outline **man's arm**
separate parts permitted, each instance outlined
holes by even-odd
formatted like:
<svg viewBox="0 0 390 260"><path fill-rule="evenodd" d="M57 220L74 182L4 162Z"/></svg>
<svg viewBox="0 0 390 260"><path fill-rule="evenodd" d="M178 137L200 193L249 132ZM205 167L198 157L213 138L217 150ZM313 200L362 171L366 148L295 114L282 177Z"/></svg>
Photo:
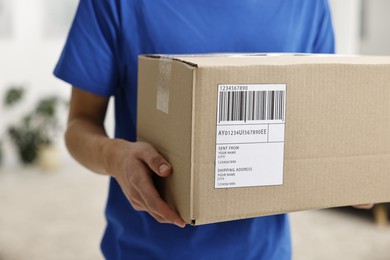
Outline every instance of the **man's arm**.
<svg viewBox="0 0 390 260"><path fill-rule="evenodd" d="M161 223L172 223L184 228L186 222L163 201L154 186L152 181L151 174L156 174L162 177L166 177L170 175L172 171L170 164L149 144L141 142L130 142L120 139L109 139L104 128L104 120L109 99L73 87L70 108L67 131L66 130L65 139L68 150L77 161L94 172L114 177L119 184L123 192L135 210L146 211Z"/></svg>

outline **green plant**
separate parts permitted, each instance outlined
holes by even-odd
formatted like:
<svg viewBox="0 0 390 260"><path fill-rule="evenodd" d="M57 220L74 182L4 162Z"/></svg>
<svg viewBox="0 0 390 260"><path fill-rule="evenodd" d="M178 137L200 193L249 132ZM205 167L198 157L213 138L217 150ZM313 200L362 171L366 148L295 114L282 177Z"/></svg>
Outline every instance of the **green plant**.
<svg viewBox="0 0 390 260"><path fill-rule="evenodd" d="M8 127L7 132L9 139L18 151L19 157L22 163L27 164L32 164L36 161L38 153L38 149L43 145L52 143L54 138L60 127L57 116L58 108L59 104L67 104L58 97L52 96L50 97L46 97L39 100L35 108L23 116L19 122ZM13 87L7 91L3 102L5 107L10 107L14 106L22 100L24 96L24 89L20 87ZM0 155L1 153L1 146L0 148Z"/></svg>
<svg viewBox="0 0 390 260"><path fill-rule="evenodd" d="M7 91L5 96L4 97L4 102L3 100L4 105L10 107L19 102L24 96L24 91L23 87L19 86L12 87Z"/></svg>
<svg viewBox="0 0 390 260"><path fill-rule="evenodd" d="M26 128L22 127L11 127L8 129L8 133L12 141L17 148L21 161L25 164L32 164L35 160L37 158L38 148L40 144L40 138L39 133L31 129Z"/></svg>

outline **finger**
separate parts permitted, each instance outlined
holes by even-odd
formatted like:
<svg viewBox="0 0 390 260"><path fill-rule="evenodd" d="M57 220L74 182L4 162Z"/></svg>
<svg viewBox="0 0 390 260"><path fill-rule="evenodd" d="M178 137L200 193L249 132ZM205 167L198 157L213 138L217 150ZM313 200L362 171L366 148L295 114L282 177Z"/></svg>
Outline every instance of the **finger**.
<svg viewBox="0 0 390 260"><path fill-rule="evenodd" d="M138 189L139 193L144 201L147 208L151 215L156 215L162 218L163 222L174 224L178 226L183 228L187 223L173 210L163 201L157 191L153 185L151 181L145 182L143 186L135 187Z"/></svg>
<svg viewBox="0 0 390 260"><path fill-rule="evenodd" d="M358 205L354 205L353 207L357 208L358 209L370 209L375 205L373 204L362 204Z"/></svg>
<svg viewBox="0 0 390 260"><path fill-rule="evenodd" d="M157 222L164 224L168 223L167 220L166 220L159 215L154 213L155 212L147 211L147 213L151 215Z"/></svg>
<svg viewBox="0 0 390 260"><path fill-rule="evenodd" d="M133 208L138 211L147 211L147 209L148 208L144 207L144 205L137 201L132 199L129 199L130 202Z"/></svg>
<svg viewBox="0 0 390 260"><path fill-rule="evenodd" d="M140 155L140 159L146 163L153 172L162 177L165 177L171 174L172 169L170 165L166 159L160 154L157 151L153 146L149 145L146 146L146 147Z"/></svg>
<svg viewBox="0 0 390 260"><path fill-rule="evenodd" d="M162 217L155 213L150 211L146 205L146 204L138 192L137 190L136 192L132 192L132 196L128 196L128 200L129 200L133 208L138 211L143 211L147 212L151 215L160 223L166 223L165 219L162 218Z"/></svg>
<svg viewBox="0 0 390 260"><path fill-rule="evenodd" d="M133 208L138 211L143 211L147 212L153 216L158 222L163 223L164 221L164 219L160 216L151 212L150 211L146 205L146 204L144 201L136 188L132 188L134 189L128 189L127 195L126 196L130 203Z"/></svg>
<svg viewBox="0 0 390 260"><path fill-rule="evenodd" d="M135 188L131 188L131 186L127 186L130 181L131 180L126 180L124 185L120 184L122 190L124 194L130 203L133 208L138 211L147 211L147 209L145 205L144 206L144 202L139 193Z"/></svg>
<svg viewBox="0 0 390 260"><path fill-rule="evenodd" d="M128 191L126 194L126 196L131 205L135 210L140 211L147 211L147 208L143 200L138 193L139 192L132 192Z"/></svg>
<svg viewBox="0 0 390 260"><path fill-rule="evenodd" d="M152 215L156 215L160 217L161 217L162 221L159 222L163 223L168 223L176 225L182 228L184 228L186 224L186 222L174 211L160 198L156 198L145 202L149 210L149 211Z"/></svg>

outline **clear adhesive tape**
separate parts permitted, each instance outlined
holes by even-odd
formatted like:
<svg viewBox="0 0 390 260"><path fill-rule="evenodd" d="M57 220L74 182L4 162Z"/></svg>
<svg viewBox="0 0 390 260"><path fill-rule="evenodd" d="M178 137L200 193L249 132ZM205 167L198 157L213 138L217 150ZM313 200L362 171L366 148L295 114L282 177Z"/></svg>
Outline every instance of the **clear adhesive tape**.
<svg viewBox="0 0 390 260"><path fill-rule="evenodd" d="M157 110L159 110L163 112L168 114L169 110L169 85L171 76L172 64L173 59L168 57L161 57L159 60L159 75L157 85Z"/></svg>

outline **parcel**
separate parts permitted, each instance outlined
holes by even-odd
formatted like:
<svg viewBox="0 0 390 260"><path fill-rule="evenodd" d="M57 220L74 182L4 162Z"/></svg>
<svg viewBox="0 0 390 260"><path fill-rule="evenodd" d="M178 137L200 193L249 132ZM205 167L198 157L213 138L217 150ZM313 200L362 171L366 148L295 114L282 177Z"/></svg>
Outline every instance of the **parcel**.
<svg viewBox="0 0 390 260"><path fill-rule="evenodd" d="M160 192L165 200L187 221L195 225L312 209L390 201L390 57L319 55L293 55L228 54L181 56L147 55L139 57L137 140L152 143L173 165L173 175L157 183Z"/></svg>

